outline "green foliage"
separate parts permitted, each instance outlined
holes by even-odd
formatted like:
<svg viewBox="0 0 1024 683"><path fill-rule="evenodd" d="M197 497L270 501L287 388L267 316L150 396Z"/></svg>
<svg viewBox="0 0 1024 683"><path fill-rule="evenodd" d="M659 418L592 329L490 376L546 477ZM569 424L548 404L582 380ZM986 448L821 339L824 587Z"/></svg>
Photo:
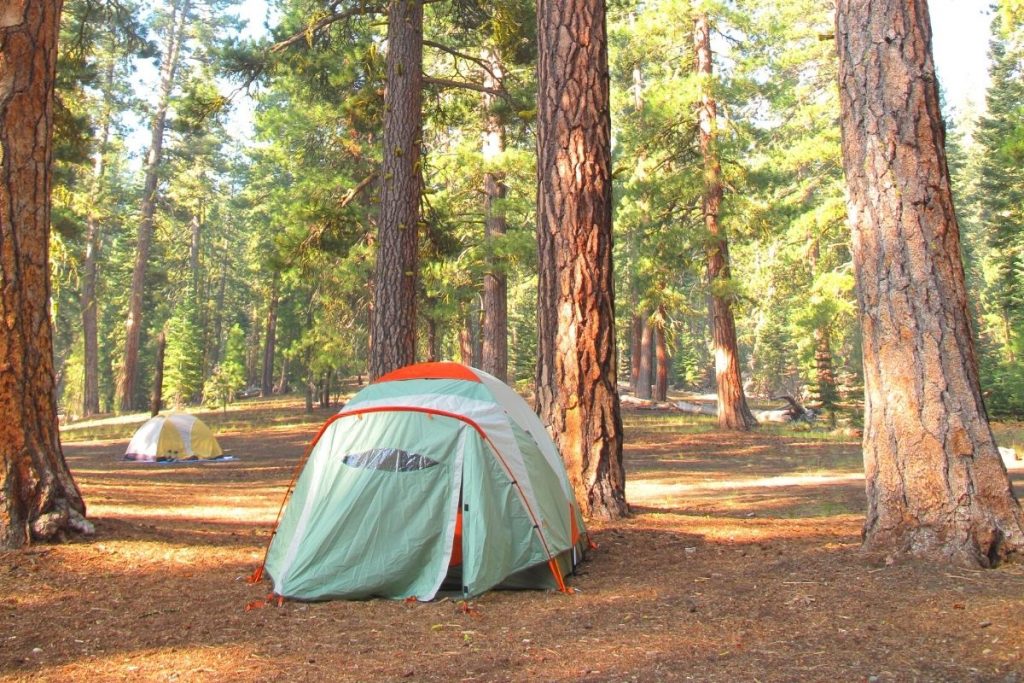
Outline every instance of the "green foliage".
<svg viewBox="0 0 1024 683"><path fill-rule="evenodd" d="M240 325L236 324L229 331L223 361L215 366L212 373L206 381L203 387L203 401L210 405L220 405L225 409L234 399L236 395L246 384L245 354L245 334Z"/></svg>
<svg viewBox="0 0 1024 683"><path fill-rule="evenodd" d="M155 335L166 326L169 335L165 385L172 401L204 400L224 406L260 375L267 314L276 298L278 321L274 376L294 388L329 373L363 374L366 367L376 228L386 45L382 17L369 11L313 29L316 20L357 6L308 0L281 0L271 37L248 44L235 36L225 2L198 1L174 92L147 283L139 393L149 393ZM615 265L620 359L628 357L630 320L662 310L674 386L695 390L712 386L705 263L709 240L702 214L703 168L696 134L698 83L692 68L694 6L708 12L714 25L715 81L725 192L721 220L729 238L732 277L712 285L732 299L746 377L753 393L855 404L860 390L860 354L843 194L834 44L819 37L833 31L831 11L820 0L617 1L608 3L614 135ZM524 0L455 0L426 5L424 73L436 80L481 84L481 54L497 55L503 64L502 93L486 100L477 90L428 85L424 100L422 212L418 310L422 357L428 329L436 331L441 358L459 358L462 328L478 328L483 275L496 269L508 275L510 379L526 391L534 379L536 356L535 191L535 3ZM109 410L123 336L141 189L124 143L130 122L148 118L131 85L133 63L157 52L145 36L161 35L170 19L170 2L145 13L132 1L101 3L67 1L58 85L52 291L63 410L76 413L83 373L80 294L87 222L92 217L100 228L97 292L101 405ZM949 127L948 154L955 181L984 389L992 412L1021 414L1024 380L1018 367L1024 350L1024 98L1021 0L1000 0L994 29L992 85L984 118ZM243 147L229 141L230 94L222 80L228 72L257 102L255 139ZM506 236L484 240L483 174L498 173L508 192L494 207L508 219ZM495 119L504 129L505 152L485 161L480 145L486 123ZM302 38L276 52L268 46L296 35ZM102 177L96 177L95 155L103 159ZM826 386L823 367L837 379Z"/></svg>
<svg viewBox="0 0 1024 683"><path fill-rule="evenodd" d="M958 127L952 127L951 163L958 205L972 310L976 317L977 344L982 386L990 413L1001 415L1024 415L1024 377L1020 370L1020 359L1024 353L1024 197L1024 86L1020 77L1024 64L1024 17L1015 11L1014 3L1003 2L994 22L991 46L991 85L987 94L987 110L969 130L973 133L971 144L966 146Z"/></svg>
<svg viewBox="0 0 1024 683"><path fill-rule="evenodd" d="M191 403L197 399L203 386L202 362L203 358L202 336L199 324L199 312L195 294L188 288L166 325L166 350L164 370L164 397L176 407Z"/></svg>

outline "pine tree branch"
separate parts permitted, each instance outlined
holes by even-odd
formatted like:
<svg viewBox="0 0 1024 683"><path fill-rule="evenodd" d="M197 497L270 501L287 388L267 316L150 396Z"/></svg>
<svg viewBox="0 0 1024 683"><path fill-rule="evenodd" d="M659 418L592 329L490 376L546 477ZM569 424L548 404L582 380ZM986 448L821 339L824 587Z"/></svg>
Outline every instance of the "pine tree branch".
<svg viewBox="0 0 1024 683"><path fill-rule="evenodd" d="M286 39L275 44L270 47L270 52L280 52L303 40L310 40L316 34L335 23L359 16L363 16L371 14L386 14L386 9L378 5L361 5L343 12L336 11L340 0L331 5L332 13L307 26L305 30L297 33Z"/></svg>
<svg viewBox="0 0 1024 683"><path fill-rule="evenodd" d="M350 189L346 193L339 204L339 208L344 208L349 204L377 178L378 172L374 171L358 183L357 185Z"/></svg>
<svg viewBox="0 0 1024 683"><path fill-rule="evenodd" d="M485 60L465 53L437 42L429 40L424 40L422 45L434 48L458 58L473 62L479 66L485 71L497 82L501 82L502 78L494 73L489 63Z"/></svg>
<svg viewBox="0 0 1024 683"><path fill-rule="evenodd" d="M444 88L460 88L493 95L505 98L508 94L502 89L495 89L471 82L442 79L425 75L423 77L423 83L438 86Z"/></svg>

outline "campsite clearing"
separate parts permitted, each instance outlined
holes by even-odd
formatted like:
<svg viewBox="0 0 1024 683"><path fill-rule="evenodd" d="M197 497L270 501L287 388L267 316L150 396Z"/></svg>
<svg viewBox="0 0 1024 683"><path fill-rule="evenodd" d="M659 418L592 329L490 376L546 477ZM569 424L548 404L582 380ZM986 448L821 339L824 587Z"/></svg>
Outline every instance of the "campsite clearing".
<svg viewBox="0 0 1024 683"><path fill-rule="evenodd" d="M215 463L136 464L118 461L134 425L94 427L106 440L65 443L66 456L84 494L97 535L71 544L0 553L0 679L195 681L346 680L501 680L1024 681L1024 564L976 572L913 563L890 566L860 554L858 545L864 500L859 443L822 431L765 428L754 434L716 433L707 418L647 410L626 413L628 494L635 515L624 522L590 525L599 548L571 581L577 593L492 591L467 603L452 597L428 603L386 601L262 604L270 584L247 585L246 578L260 560L291 471L327 411L306 417L298 400L246 402L224 414L203 414L234 461ZM1024 491L1024 469L1011 471L1018 492Z"/></svg>

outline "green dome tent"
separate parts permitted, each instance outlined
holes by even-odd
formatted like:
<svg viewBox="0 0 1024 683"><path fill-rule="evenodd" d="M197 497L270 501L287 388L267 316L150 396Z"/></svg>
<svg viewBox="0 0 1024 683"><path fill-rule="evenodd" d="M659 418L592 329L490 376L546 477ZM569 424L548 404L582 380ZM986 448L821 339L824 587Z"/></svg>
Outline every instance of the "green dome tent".
<svg viewBox="0 0 1024 683"><path fill-rule="evenodd" d="M589 541L562 462L538 417L514 391L487 373L454 363L427 363L407 367L385 376L358 393L341 412L328 420L317 435L285 504L262 568L272 578L276 595L305 600L372 597L432 599L443 586L454 585L465 596L473 596L497 586L565 589L564 576L574 569Z"/></svg>

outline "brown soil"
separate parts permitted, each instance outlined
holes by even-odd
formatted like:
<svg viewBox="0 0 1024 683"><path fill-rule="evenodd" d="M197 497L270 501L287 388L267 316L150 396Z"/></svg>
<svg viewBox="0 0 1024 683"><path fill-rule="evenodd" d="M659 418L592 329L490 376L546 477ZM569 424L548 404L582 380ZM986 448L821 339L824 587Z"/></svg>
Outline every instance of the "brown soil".
<svg viewBox="0 0 1024 683"><path fill-rule="evenodd" d="M492 592L472 601L288 603L245 610L268 593L268 584L248 585L245 579L259 562L291 470L315 430L314 423L275 418L302 411L294 401L260 405L256 431L221 433L222 443L238 460L211 464L140 465L118 462L124 440L66 444L65 453L86 498L96 537L0 554L0 679L226 681L326 680L509 681L531 680L658 681L1024 681L1024 566L978 571L914 564L874 565L857 550L864 496L858 444L796 433L723 434L654 410L627 414L628 494L636 515L626 521L590 527L599 548L572 581L575 595L541 592Z"/></svg>

